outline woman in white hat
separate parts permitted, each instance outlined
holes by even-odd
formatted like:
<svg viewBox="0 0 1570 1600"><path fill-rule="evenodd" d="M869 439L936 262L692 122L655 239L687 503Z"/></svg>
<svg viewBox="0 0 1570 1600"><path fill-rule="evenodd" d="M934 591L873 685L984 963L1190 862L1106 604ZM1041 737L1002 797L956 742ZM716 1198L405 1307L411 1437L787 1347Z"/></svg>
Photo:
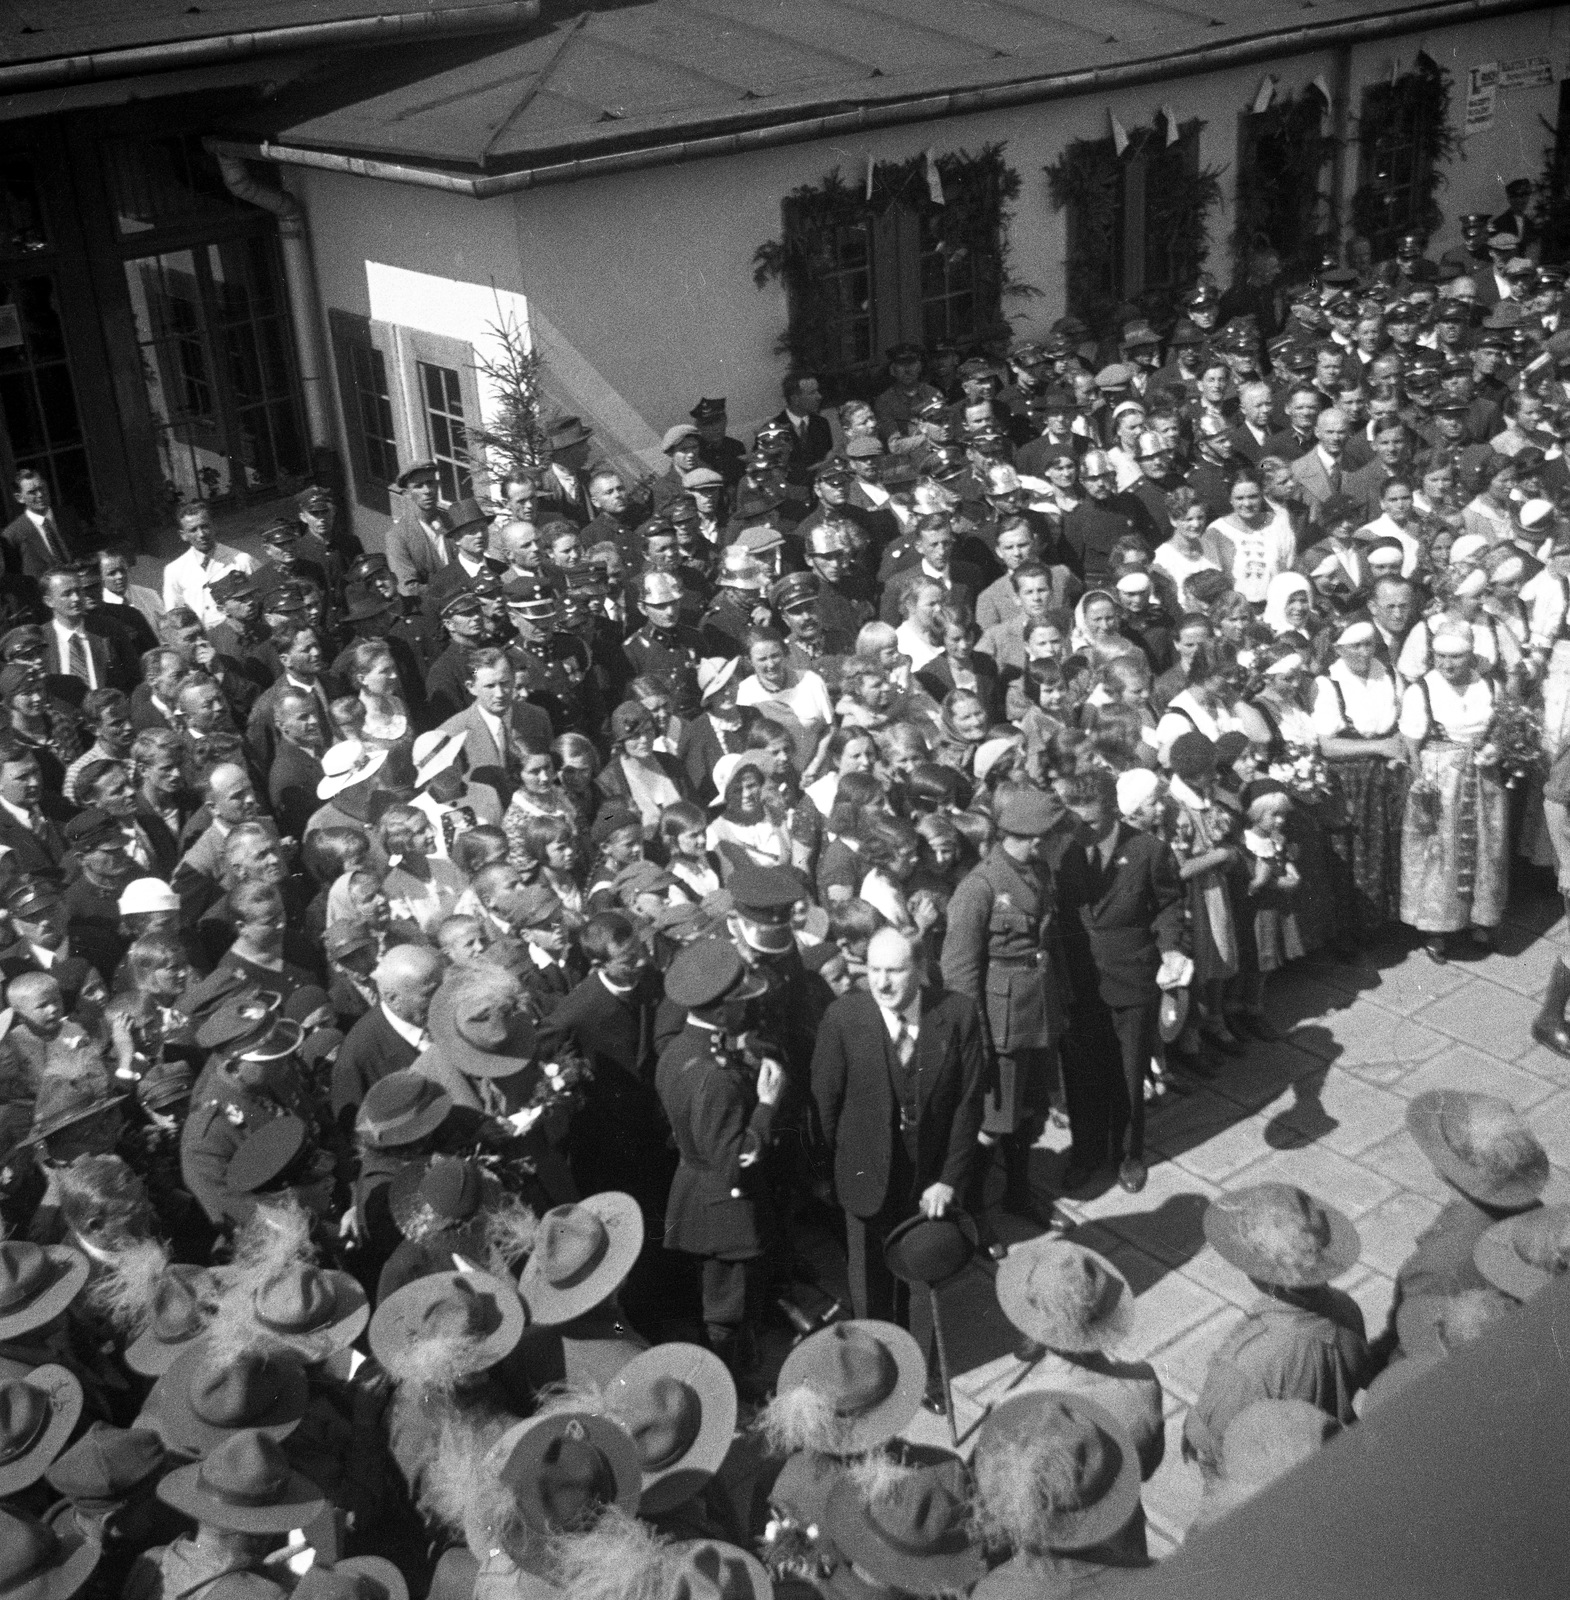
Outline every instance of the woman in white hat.
<svg viewBox="0 0 1570 1600"><path fill-rule="evenodd" d="M1469 930L1475 944L1490 946L1508 898L1509 851L1508 804L1497 766L1498 751L1486 738L1495 711L1496 689L1478 670L1472 626L1462 618L1444 617L1431 628L1435 665L1404 691L1399 727L1413 774L1404 823L1402 847L1401 920L1423 933L1427 954L1438 964L1447 960L1446 935Z"/></svg>
<svg viewBox="0 0 1570 1600"><path fill-rule="evenodd" d="M1331 837L1345 870L1350 902L1339 907L1338 924L1362 944L1370 943L1400 912L1400 846L1407 749L1397 730L1400 708L1399 687L1392 672L1374 657L1378 633L1372 621L1360 618L1342 623L1335 636L1336 659L1315 681L1312 719L1323 758L1334 767L1351 827Z"/></svg>

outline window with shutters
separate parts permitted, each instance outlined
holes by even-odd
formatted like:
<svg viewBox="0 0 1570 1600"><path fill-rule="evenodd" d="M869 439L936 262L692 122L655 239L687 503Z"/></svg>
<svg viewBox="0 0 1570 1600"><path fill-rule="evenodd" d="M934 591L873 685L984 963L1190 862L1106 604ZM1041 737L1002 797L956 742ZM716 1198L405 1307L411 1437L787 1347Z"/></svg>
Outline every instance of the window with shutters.
<svg viewBox="0 0 1570 1600"><path fill-rule="evenodd" d="M376 343L370 320L332 307L328 315L355 498L360 505L383 514L390 513L392 486L400 469L393 392L387 352Z"/></svg>
<svg viewBox="0 0 1570 1600"><path fill-rule="evenodd" d="M418 371L431 454L437 466L442 500L451 501L471 495L473 488L469 467L464 404L459 372L434 363L418 362Z"/></svg>

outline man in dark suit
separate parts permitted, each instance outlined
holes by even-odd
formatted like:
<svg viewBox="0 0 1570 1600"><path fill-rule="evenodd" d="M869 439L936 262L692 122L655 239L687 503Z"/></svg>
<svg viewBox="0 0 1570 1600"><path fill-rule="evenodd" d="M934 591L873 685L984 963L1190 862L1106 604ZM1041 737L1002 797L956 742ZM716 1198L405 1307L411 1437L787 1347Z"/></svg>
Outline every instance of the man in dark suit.
<svg viewBox="0 0 1570 1600"><path fill-rule="evenodd" d="M63 881L66 844L57 826L40 811L44 781L38 759L31 749L6 739L0 742L0 844L10 849L17 874L57 883Z"/></svg>
<svg viewBox="0 0 1570 1600"><path fill-rule="evenodd" d="M6 573L13 580L20 577L36 580L52 567L70 565L85 547L78 522L69 510L53 508L47 481L32 467L22 467L15 476L15 494L22 507L20 514L0 531Z"/></svg>
<svg viewBox="0 0 1570 1600"><path fill-rule="evenodd" d="M394 945L382 956L371 976L379 1001L353 1024L341 1045L332 1071L331 1094L333 1119L347 1134L352 1132L361 1102L374 1084L393 1073L409 1068L431 1042L425 1030L431 1001L442 981L443 963L435 951L419 945Z"/></svg>
<svg viewBox="0 0 1570 1600"><path fill-rule="evenodd" d="M452 558L447 565L432 575L426 587L423 610L428 619L439 619L446 601L461 591L470 588L482 574L501 570L487 559L486 552L491 526L490 515L472 498L466 498L447 508L445 513L450 523L448 538Z"/></svg>
<svg viewBox="0 0 1570 1600"><path fill-rule="evenodd" d="M1091 1098L1098 1116L1097 1146L1119 1159L1118 1183L1130 1193L1138 1193L1146 1183L1144 1152L1144 1076L1157 1044L1158 977L1181 962L1186 897L1175 857L1163 841L1132 826L1119 815L1121 799L1133 815L1151 802L1155 791L1149 775L1137 769L1123 786L1108 773L1087 774L1070 781L1067 800L1080 820L1080 838L1087 875L1079 893L1064 885L1064 915L1078 914L1089 941L1089 953L1097 976L1097 998L1109 1016L1122 1066L1122 1083L1103 1081Z"/></svg>
<svg viewBox="0 0 1570 1600"><path fill-rule="evenodd" d="M314 697L302 690L290 688L274 701L274 724L277 737L276 749L268 781L270 807L283 835L302 840L309 819L319 807L317 788L323 775L320 757L328 741Z"/></svg>
<svg viewBox="0 0 1570 1600"><path fill-rule="evenodd" d="M1346 414L1335 407L1320 413L1315 425L1316 444L1312 450L1291 464L1292 477L1309 509L1309 524L1317 533L1324 525L1325 507L1332 503L1338 504L1345 498L1344 479L1351 474L1345 470L1343 460L1350 429Z"/></svg>
<svg viewBox="0 0 1570 1600"><path fill-rule="evenodd" d="M110 686L129 690L135 687L136 673L105 638L88 631L83 622L86 607L82 581L75 568L52 567L44 575L40 583L43 597L52 621L42 629L45 647L43 669L57 695L77 707L89 691Z"/></svg>
<svg viewBox="0 0 1570 1600"><path fill-rule="evenodd" d="M273 709L280 697L291 689L308 694L315 703L324 729L331 729L330 701L350 693L348 686L326 672L322 632L299 619L276 630L275 639L285 674L256 699L247 719L245 735L246 749L258 773L270 773L277 735Z"/></svg>
<svg viewBox="0 0 1570 1600"><path fill-rule="evenodd" d="M800 485L810 484L816 466L833 450L833 434L826 419L820 415L822 398L818 380L814 374L803 372L788 373L782 384L785 406L771 421L789 429L792 441L783 465L788 481Z"/></svg>
<svg viewBox="0 0 1570 1600"><path fill-rule="evenodd" d="M1517 241L1517 254L1536 261L1540 252L1541 229L1529 213L1535 189L1532 179L1517 178L1504 186L1508 202L1506 210L1492 217L1489 224L1489 233L1514 235Z"/></svg>
<svg viewBox="0 0 1570 1600"><path fill-rule="evenodd" d="M874 934L867 953L868 991L848 994L830 1004L820 1025L811 1070L812 1088L826 1149L832 1154L834 1195L846 1212L850 1286L856 1315L909 1323L909 1293L888 1271L882 1250L889 1231L918 1211L935 1218L956 1205L968 1186L982 1120L987 1062L980 1017L972 1000L939 988L927 988L921 947L894 928Z"/></svg>
<svg viewBox="0 0 1570 1600"><path fill-rule="evenodd" d="M1261 455L1274 455L1292 463L1313 449L1315 441L1314 427L1322 407L1321 397L1310 382L1294 386L1287 402L1287 427L1268 436L1264 442Z"/></svg>
<svg viewBox="0 0 1570 1600"><path fill-rule="evenodd" d="M593 432L577 416L559 416L549 424L550 463L541 473L535 503L535 520L539 527L552 520L565 520L580 528L591 521L595 513L589 498L586 470Z"/></svg>
<svg viewBox="0 0 1570 1600"><path fill-rule="evenodd" d="M976 598L989 580L974 567L951 561L955 537L950 519L941 513L919 518L916 534L918 564L898 571L886 579L881 614L881 620L897 627L904 619L904 605L907 592L921 583L934 582L943 587L951 603L973 611Z"/></svg>

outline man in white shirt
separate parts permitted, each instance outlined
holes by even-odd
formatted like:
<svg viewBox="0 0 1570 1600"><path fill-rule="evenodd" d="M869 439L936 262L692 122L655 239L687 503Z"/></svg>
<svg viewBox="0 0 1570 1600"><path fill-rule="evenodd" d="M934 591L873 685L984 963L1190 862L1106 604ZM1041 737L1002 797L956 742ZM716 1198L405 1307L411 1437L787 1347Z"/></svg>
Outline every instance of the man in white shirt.
<svg viewBox="0 0 1570 1600"><path fill-rule="evenodd" d="M47 633L46 671L61 676L68 676L84 684L86 693L105 686L110 667L110 651L106 641L87 632L82 621L86 607L80 579L74 569L52 569L43 580L44 600L52 616Z"/></svg>
<svg viewBox="0 0 1570 1600"><path fill-rule="evenodd" d="M210 587L228 572L235 571L252 575L256 565L250 556L216 542L210 510L202 504L183 506L179 515L179 534L187 549L165 568L163 598L165 611L181 607L191 610L200 620L204 629L212 628L224 620L224 607L210 594Z"/></svg>

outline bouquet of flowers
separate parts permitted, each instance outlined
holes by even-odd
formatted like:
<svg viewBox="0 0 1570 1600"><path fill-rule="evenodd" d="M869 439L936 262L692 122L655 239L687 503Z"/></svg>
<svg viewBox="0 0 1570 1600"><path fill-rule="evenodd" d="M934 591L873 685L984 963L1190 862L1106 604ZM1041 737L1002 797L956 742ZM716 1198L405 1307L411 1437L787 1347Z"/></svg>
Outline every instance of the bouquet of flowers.
<svg viewBox="0 0 1570 1600"><path fill-rule="evenodd" d="M591 1070L587 1062L575 1054L566 1054L561 1060L538 1063L538 1077L533 1091L524 1106L508 1120L519 1133L531 1131L536 1124L547 1120L565 1122L583 1102Z"/></svg>
<svg viewBox="0 0 1570 1600"><path fill-rule="evenodd" d="M1489 750L1493 758L1492 763L1507 788L1514 789L1525 779L1545 769L1546 761L1542 745L1543 731L1540 717L1512 691L1506 689L1497 696L1494 714L1479 748L1479 756Z"/></svg>
<svg viewBox="0 0 1570 1600"><path fill-rule="evenodd" d="M835 1564L820 1547L817 1527L804 1525L776 1508L766 1527L758 1548L759 1559L775 1581L794 1579L812 1583L829 1575Z"/></svg>
<svg viewBox="0 0 1570 1600"><path fill-rule="evenodd" d="M1336 792L1328 765L1317 751L1289 746L1284 760L1271 764L1267 770L1269 777L1281 783L1294 799L1309 806L1333 800Z"/></svg>

